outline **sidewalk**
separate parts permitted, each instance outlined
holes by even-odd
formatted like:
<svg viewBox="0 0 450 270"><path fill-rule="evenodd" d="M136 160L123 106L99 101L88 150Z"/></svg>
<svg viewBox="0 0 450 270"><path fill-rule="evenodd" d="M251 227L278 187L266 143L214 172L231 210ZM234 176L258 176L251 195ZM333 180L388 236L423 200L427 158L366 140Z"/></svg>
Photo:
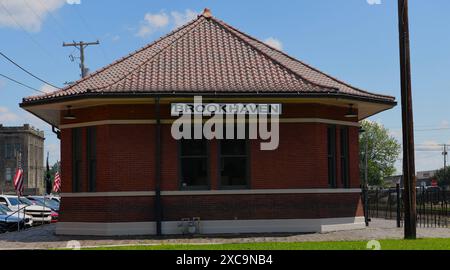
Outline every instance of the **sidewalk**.
<svg viewBox="0 0 450 270"><path fill-rule="evenodd" d="M364 229L346 231L332 232L320 234L300 234L242 235L210 236L187 237L175 236L159 238L148 236L103 237L75 236L54 236L55 224L51 224L29 229L24 231L0 234L0 249L34 249L65 248L69 240L76 240L80 242L82 247L106 245L133 245L144 244L148 245L169 244L188 244L237 243L260 242L295 242L318 241L346 241L392 239L399 239L403 238L403 228L396 228L395 221L379 219L374 219L368 228ZM450 228L417 228L418 238L450 238Z"/></svg>

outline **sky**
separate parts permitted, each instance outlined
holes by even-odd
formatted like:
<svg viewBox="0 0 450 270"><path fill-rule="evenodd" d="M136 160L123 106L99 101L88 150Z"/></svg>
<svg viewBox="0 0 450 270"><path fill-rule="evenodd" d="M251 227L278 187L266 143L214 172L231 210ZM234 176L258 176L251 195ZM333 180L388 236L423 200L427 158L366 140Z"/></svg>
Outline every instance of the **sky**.
<svg viewBox="0 0 450 270"><path fill-rule="evenodd" d="M246 0L128 0L0 0L0 51L42 79L59 87L80 77L78 51L72 47L62 47L63 42L100 40L100 45L86 48L86 64L90 70L94 71L147 44L192 19L206 7L210 8L214 16L312 66L362 89L393 96L399 101L400 93L398 41L397 0ZM449 73L450 53L450 18L447 12L450 8L450 0L410 0L411 59L417 171L437 169L443 166L443 158L440 144L450 143L450 77ZM59 160L59 143L50 126L18 107L23 97L40 94L0 77L0 125L21 125L28 123L46 132L45 148L50 154L50 163ZM0 73L45 92L54 89L31 77L4 59L0 58ZM401 112L400 105L391 110L379 114L369 119L383 124L401 143ZM395 165L401 172L401 159Z"/></svg>

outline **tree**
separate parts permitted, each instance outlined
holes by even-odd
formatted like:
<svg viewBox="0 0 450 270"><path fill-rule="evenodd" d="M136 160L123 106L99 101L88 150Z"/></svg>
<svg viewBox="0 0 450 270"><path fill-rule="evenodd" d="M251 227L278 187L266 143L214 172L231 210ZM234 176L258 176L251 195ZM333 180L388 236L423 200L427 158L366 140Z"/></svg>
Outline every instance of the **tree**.
<svg viewBox="0 0 450 270"><path fill-rule="evenodd" d="M366 120L361 123L361 127L365 132L360 133L360 160L361 162L360 171L362 178L360 179L364 179L365 161L364 159L366 155L365 151L367 143L368 185L382 186L384 183L383 178L391 176L395 173L395 162L400 154L401 146L395 138L389 134L388 130L382 125L378 123Z"/></svg>
<svg viewBox="0 0 450 270"><path fill-rule="evenodd" d="M446 167L441 169L436 172L434 177L435 177L438 183L438 186L441 187L446 188L444 187L450 186L450 167Z"/></svg>

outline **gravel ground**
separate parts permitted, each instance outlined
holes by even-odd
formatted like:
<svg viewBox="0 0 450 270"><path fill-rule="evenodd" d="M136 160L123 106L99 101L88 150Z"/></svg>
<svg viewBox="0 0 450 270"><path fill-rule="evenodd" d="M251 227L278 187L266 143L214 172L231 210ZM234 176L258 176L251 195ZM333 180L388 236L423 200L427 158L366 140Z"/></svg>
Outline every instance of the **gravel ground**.
<svg viewBox="0 0 450 270"><path fill-rule="evenodd" d="M39 249L62 248L67 246L68 241L75 240L79 241L82 247L113 245L129 245L144 244L148 245L167 244L188 244L239 243L262 242L295 242L318 241L340 241L394 239L401 239L403 236L403 228L395 228L395 221L391 221L379 219L373 219L368 228L356 230L323 233L305 234L277 234L263 235L259 234L253 235L234 235L182 237L175 237L175 236L159 238L148 236L106 237L72 236L58 236L54 234L55 228L55 224L51 224L33 228L19 232L12 232L0 234L0 249ZM418 228L417 233L419 238L450 238L450 228Z"/></svg>

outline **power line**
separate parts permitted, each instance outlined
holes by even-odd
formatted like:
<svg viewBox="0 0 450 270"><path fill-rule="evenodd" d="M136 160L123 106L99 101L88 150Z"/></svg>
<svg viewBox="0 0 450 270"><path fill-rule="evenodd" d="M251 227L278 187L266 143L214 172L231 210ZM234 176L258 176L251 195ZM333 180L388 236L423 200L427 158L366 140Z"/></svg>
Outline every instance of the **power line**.
<svg viewBox="0 0 450 270"><path fill-rule="evenodd" d="M27 70L21 66L13 60L4 54L5 53L0 52L1 57L2 56L10 62L29 75L38 80L44 83L57 89L61 88L56 86L55 85L48 82L40 78Z"/></svg>
<svg viewBox="0 0 450 270"><path fill-rule="evenodd" d="M44 0L42 3L40 0L35 1L40 5L53 20L55 22L54 26L59 26L57 27L55 27L55 29L59 27L60 29L58 29L60 32L61 33L57 35L60 37L62 37L62 35L67 34L67 33L66 29L65 29L60 21L55 18L51 10L47 8L47 7ZM63 39L64 41L64 38Z"/></svg>
<svg viewBox="0 0 450 270"><path fill-rule="evenodd" d="M46 94L47 94L46 92L42 91L30 86L23 83L7 76L3 74L0 73L0 76L13 82L27 88L31 89L31 90Z"/></svg>
<svg viewBox="0 0 450 270"><path fill-rule="evenodd" d="M44 20L44 18L37 12L35 10L28 2L27 0L22 0L28 8L39 20L43 22ZM52 33L55 33L58 37L59 38L62 40L64 40L64 39L57 31L55 32L52 31ZM38 3L40 2L38 1L37 1Z"/></svg>
<svg viewBox="0 0 450 270"><path fill-rule="evenodd" d="M11 19L22 31L26 33L29 38L43 51L54 61L56 62L56 58L45 49L29 32L16 20L12 14L0 0L0 4L3 9Z"/></svg>

